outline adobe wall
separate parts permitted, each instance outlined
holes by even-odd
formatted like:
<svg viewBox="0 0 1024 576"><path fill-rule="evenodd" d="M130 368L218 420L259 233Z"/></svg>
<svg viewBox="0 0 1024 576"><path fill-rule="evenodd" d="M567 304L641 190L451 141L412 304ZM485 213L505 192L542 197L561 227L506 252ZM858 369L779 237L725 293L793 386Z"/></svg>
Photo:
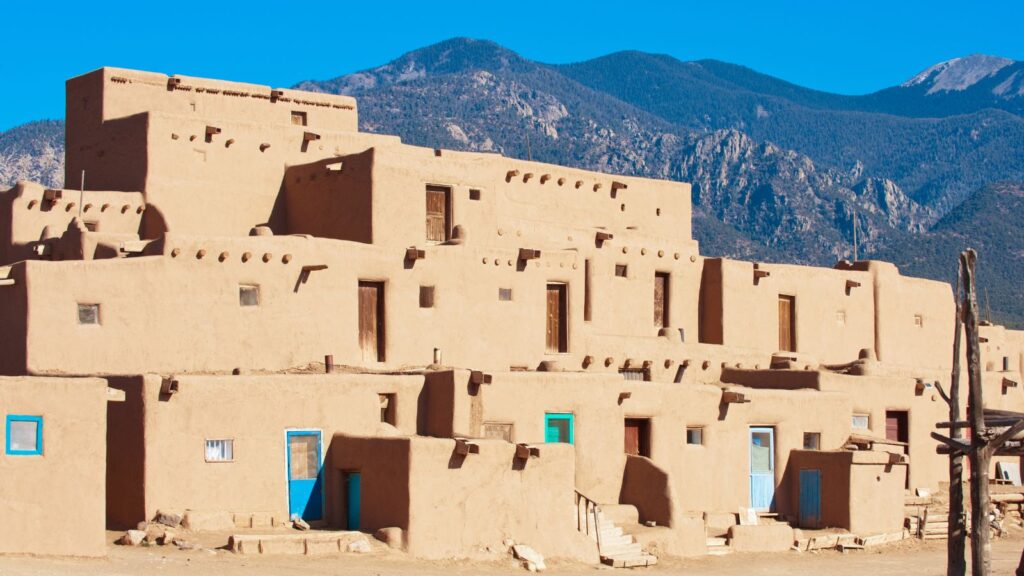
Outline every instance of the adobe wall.
<svg viewBox="0 0 1024 576"><path fill-rule="evenodd" d="M795 518L800 517L800 470L820 470L820 526L800 526L810 528L843 528L860 536L897 532L903 530L904 484L907 466L903 464L891 464L889 453L869 451L812 451L796 450L791 453L787 474L792 480L789 485L790 499L785 513Z"/></svg>
<svg viewBox="0 0 1024 576"><path fill-rule="evenodd" d="M151 518L158 509L217 511L239 513L266 513L287 519L286 431L290 429L314 429L322 431L322 459L328 462L330 443L335 434L415 434L419 425L419 399L423 379L419 376L337 374L301 375L177 376L179 391L169 397L161 394L161 377L149 375L128 388L128 403L141 397L145 443L144 477L134 480L144 490L145 518ZM205 462L205 439L234 439L234 462ZM396 428L380 422L379 394L396 394ZM111 466L132 466L132 462L119 462L111 453ZM325 495L331 494L332 478L325 478Z"/></svg>
<svg viewBox="0 0 1024 576"><path fill-rule="evenodd" d="M539 456L524 461L515 459L515 445L495 440L476 440L479 452L463 456L455 454L455 440L428 438L380 438L374 439L339 437L334 444L333 465L336 470L359 470L362 474L361 529L370 532L392 526L403 528L407 552L419 557L433 559L473 557L489 559L505 553L505 538L529 545L546 557L583 559L596 555L596 544L578 535L574 515L573 450L565 445L544 445ZM379 458L380 453L398 456L392 460ZM380 510L391 510L385 518Z"/></svg>
<svg viewBox="0 0 1024 576"><path fill-rule="evenodd" d="M110 234L138 234L142 213L145 209L142 194L137 192L122 192L59 190L60 199L52 202L44 199L46 188L36 183L20 182L9 191L0 192L0 265L36 258L31 249L42 240L58 238L66 232L76 218L99 232Z"/></svg>
<svg viewBox="0 0 1024 576"><path fill-rule="evenodd" d="M0 330L2 330L4 344L0 348L0 375L26 375L27 341L26 337L28 321L28 290L24 266L0 266Z"/></svg>
<svg viewBox="0 0 1024 576"><path fill-rule="evenodd" d="M619 502L626 459L624 448L624 418L650 418L651 461L668 472L674 493L681 499L670 508L679 512L730 511L749 506L749 427L754 426L774 426L775 432L776 481L781 484L790 450L803 448L803 432L820 432L822 448L839 448L850 435L851 402L846 395L827 392L737 389L751 399L751 403L722 405L722 388L705 385L679 385L626 381L617 375L594 375L575 373L518 373L494 374L490 385L481 385L475 395L463 390L469 374L456 371L455 434L480 436L485 422L513 424L513 442L543 443L545 412L572 412L575 420L576 488L597 502ZM704 445L686 445L686 427L703 427ZM786 498L783 489L776 496Z"/></svg>
<svg viewBox="0 0 1024 576"><path fill-rule="evenodd" d="M0 554L58 555L100 557L106 554L104 525L105 479L106 382L100 379L32 378L0 378L0 422L5 422L8 415L39 416L43 418L43 455L11 455L0 451L0 518ZM0 445L7 447L6 425L0 425Z"/></svg>
<svg viewBox="0 0 1024 576"><path fill-rule="evenodd" d="M365 185L372 187L372 229L388 231L372 240L379 245L403 247L425 243L425 190L428 185L451 187L451 224L462 226L472 241L498 247L594 246L597 228L615 234L632 230L661 240L667 250L692 247L690 185L676 182L617 176L501 157L501 155L440 150L404 145L371 150L372 161L366 162L360 154L291 168L285 180L288 198L290 231L340 239L352 239L350 210L362 214L366 207ZM316 205L320 212L312 214L309 205Z"/></svg>

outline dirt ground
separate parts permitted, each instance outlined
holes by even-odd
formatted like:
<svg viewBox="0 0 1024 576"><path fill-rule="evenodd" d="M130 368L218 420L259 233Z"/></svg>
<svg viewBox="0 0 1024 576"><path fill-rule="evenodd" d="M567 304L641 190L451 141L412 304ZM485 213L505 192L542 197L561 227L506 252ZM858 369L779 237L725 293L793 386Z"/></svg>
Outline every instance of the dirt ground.
<svg viewBox="0 0 1024 576"><path fill-rule="evenodd" d="M0 557L0 576L39 576L55 574L74 576L114 576L143 574L205 576L238 576L256 574L279 576L363 575L370 576L428 576L522 574L526 572L513 561L475 562L465 561L431 562L417 561L374 542L374 550L371 554L318 557L285 556L267 557L238 556L221 548L184 551L166 547L131 548L110 545L107 559L64 559L17 557ZM913 540L886 547L843 553L831 551L809 553L735 554L663 561L656 567L636 570L648 574L697 574L715 576L744 576L808 574L834 576L937 576L945 574L945 542ZM1024 537L1016 535L993 542L993 575L1012 575L1020 558ZM553 562L548 564L547 574L574 574L613 570L609 568Z"/></svg>

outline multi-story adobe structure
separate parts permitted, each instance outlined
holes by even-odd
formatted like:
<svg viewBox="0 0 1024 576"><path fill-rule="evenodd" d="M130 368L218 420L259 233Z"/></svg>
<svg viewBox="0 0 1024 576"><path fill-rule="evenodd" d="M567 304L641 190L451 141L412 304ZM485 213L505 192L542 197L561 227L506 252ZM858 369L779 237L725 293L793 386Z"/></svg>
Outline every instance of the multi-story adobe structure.
<svg viewBox="0 0 1024 576"><path fill-rule="evenodd" d="M793 526L881 533L902 530L904 494L941 488L948 467L928 433L949 415L933 384L949 380L955 309L950 285L902 276L891 263L842 261L833 269L728 260L701 255L691 233L690 185L591 172L485 154L414 147L394 137L359 132L353 98L105 67L67 82L66 190L22 182L0 197L0 405L5 422L0 514L28 520L0 524L0 552L103 555L103 527L129 527L161 510L196 510L223 523L255 526L298 515L319 526L399 533L405 550L424 557L473 556L500 549L505 537L530 543L547 555L594 559L599 553L580 511L595 502L638 543L601 553L646 562L638 547L669 554L703 554L708 535L726 531L736 549L789 548ZM1020 410L1024 333L985 326L986 400L990 408ZM732 526L746 509L776 514L775 520Z"/></svg>

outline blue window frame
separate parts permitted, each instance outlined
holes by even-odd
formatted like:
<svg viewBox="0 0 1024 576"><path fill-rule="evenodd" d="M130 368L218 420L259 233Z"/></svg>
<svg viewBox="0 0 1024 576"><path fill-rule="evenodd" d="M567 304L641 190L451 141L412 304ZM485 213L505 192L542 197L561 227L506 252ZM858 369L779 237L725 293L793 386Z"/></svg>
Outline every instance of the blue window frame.
<svg viewBox="0 0 1024 576"><path fill-rule="evenodd" d="M547 413L545 416L545 442L550 443L563 443L574 444L574 415L571 413Z"/></svg>
<svg viewBox="0 0 1024 576"><path fill-rule="evenodd" d="M10 455L24 456L43 455L43 418L39 416L17 415L8 415L6 419L5 434L5 454Z"/></svg>

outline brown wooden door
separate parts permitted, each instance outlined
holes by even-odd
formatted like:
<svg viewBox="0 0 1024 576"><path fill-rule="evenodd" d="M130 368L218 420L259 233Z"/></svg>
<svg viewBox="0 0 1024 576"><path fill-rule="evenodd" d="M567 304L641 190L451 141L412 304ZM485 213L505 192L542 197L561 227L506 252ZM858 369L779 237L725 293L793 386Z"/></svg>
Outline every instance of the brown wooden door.
<svg viewBox="0 0 1024 576"><path fill-rule="evenodd" d="M645 419L626 418L625 423L624 433L625 444L624 448L626 454L650 457L648 439L649 421Z"/></svg>
<svg viewBox="0 0 1024 576"><path fill-rule="evenodd" d="M359 309L358 313L359 335L359 341L363 362L385 362L384 333L384 285L380 282L361 282L359 284Z"/></svg>
<svg viewBox="0 0 1024 576"><path fill-rule="evenodd" d="M658 328L662 328L669 325L668 313L669 313L668 291L669 287L669 278L668 273L655 273L654 300L654 325Z"/></svg>
<svg viewBox="0 0 1024 576"><path fill-rule="evenodd" d="M886 439L894 441L907 443L909 440L908 419L908 415L906 411L886 411Z"/></svg>
<svg viewBox="0 0 1024 576"><path fill-rule="evenodd" d="M549 284L547 288L546 309L546 350L550 353L567 353L567 321L566 314L567 307L566 292L566 284Z"/></svg>
<svg viewBox="0 0 1024 576"><path fill-rule="evenodd" d="M444 242L450 240L451 222L450 206L451 194L450 188L438 186L427 186L426 191L426 238L428 242Z"/></svg>
<svg viewBox="0 0 1024 576"><path fill-rule="evenodd" d="M778 304L779 314L779 351L796 352L795 331L795 297L780 295Z"/></svg>

